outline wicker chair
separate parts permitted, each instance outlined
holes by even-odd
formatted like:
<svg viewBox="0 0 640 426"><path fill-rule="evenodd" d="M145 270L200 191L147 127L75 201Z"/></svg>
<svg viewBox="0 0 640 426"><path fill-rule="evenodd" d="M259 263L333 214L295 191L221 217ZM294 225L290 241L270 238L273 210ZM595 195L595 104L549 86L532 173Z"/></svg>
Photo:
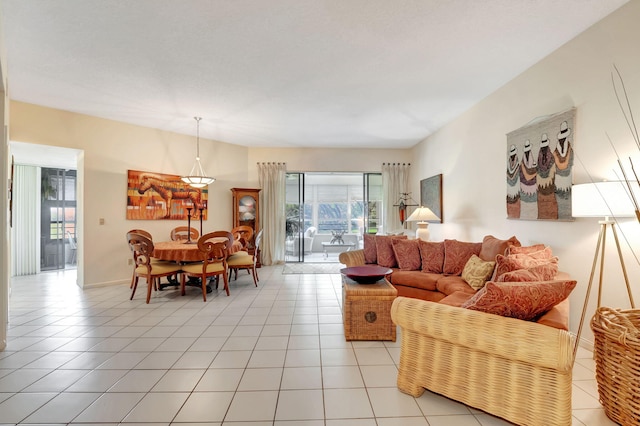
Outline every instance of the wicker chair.
<svg viewBox="0 0 640 426"><path fill-rule="evenodd" d="M572 425L571 407L573 354L574 339L569 332L537 323L416 299L397 297L392 304L391 319L401 328L402 340L397 386L403 392L418 398L426 389L520 425L539 426Z"/></svg>

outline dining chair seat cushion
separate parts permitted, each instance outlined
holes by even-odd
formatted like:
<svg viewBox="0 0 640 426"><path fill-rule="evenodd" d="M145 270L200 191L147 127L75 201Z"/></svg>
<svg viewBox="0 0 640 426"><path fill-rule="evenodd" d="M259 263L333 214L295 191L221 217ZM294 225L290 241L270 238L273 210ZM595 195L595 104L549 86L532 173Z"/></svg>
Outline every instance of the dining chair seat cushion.
<svg viewBox="0 0 640 426"><path fill-rule="evenodd" d="M194 263L182 266L181 268L183 272L191 274L202 274L203 270L203 263L201 262L199 263ZM219 272L224 272L225 269L222 263L208 263L206 271L207 274Z"/></svg>
<svg viewBox="0 0 640 426"><path fill-rule="evenodd" d="M167 274L175 272L179 272L182 270L182 266L174 263L151 263L151 273L155 275L158 274ZM147 270L146 266L142 265L136 268L136 273L140 275L147 275Z"/></svg>
<svg viewBox="0 0 640 426"><path fill-rule="evenodd" d="M253 265L253 256L247 254L243 255L239 254L234 254L227 259L227 265L230 267L241 265Z"/></svg>

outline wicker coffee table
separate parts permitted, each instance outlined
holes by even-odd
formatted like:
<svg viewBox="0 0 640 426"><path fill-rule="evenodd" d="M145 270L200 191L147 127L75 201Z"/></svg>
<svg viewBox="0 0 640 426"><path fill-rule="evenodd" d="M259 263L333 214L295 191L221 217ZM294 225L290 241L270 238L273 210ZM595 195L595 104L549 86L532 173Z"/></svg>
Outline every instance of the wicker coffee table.
<svg viewBox="0 0 640 426"><path fill-rule="evenodd" d="M396 340L396 326L391 320L390 311L393 300L397 297L397 290L384 278L373 284L359 284L343 275L343 320L346 341L357 340Z"/></svg>

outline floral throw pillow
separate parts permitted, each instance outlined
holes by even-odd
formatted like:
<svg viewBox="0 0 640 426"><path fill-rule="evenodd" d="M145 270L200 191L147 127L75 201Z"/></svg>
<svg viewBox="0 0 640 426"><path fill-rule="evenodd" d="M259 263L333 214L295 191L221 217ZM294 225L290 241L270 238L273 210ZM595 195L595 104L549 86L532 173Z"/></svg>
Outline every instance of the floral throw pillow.
<svg viewBox="0 0 640 426"><path fill-rule="evenodd" d="M533 320L548 311L558 303L567 298L576 285L576 280L559 280L557 281L547 281L531 283L499 283L490 281L465 303L461 307L473 310L526 320Z"/></svg>
<svg viewBox="0 0 640 426"><path fill-rule="evenodd" d="M549 259L537 259L524 254L522 255L511 255L507 256L499 255L496 256L496 266L494 274L494 281L499 281L502 274L520 269L526 269L550 263L555 263L557 266L558 259L556 256Z"/></svg>
<svg viewBox="0 0 640 426"><path fill-rule="evenodd" d="M482 246L481 242L477 243L469 242L463 242L455 240L444 240L445 253L443 269L443 273L454 275L461 275L462 272L467 262L472 255L479 255Z"/></svg>
<svg viewBox="0 0 640 426"><path fill-rule="evenodd" d="M364 241L363 245L364 251L365 263L370 264L377 264L377 255L376 240L375 242L376 235L369 234L365 233L363 236Z"/></svg>
<svg viewBox="0 0 640 426"><path fill-rule="evenodd" d="M420 240L418 240L422 266L422 272L441 274L443 272L444 256L444 242L431 242Z"/></svg>
<svg viewBox="0 0 640 426"><path fill-rule="evenodd" d="M495 261L484 261L478 256L474 254L468 260L462 272L462 277L470 286L476 290L478 290L482 288L493 273L495 265Z"/></svg>
<svg viewBox="0 0 640 426"><path fill-rule="evenodd" d="M506 272L497 277L495 281L502 282L525 282L544 281L553 280L558 273L558 267L557 263L547 263L539 265L533 267Z"/></svg>
<svg viewBox="0 0 640 426"><path fill-rule="evenodd" d="M407 239L407 235L401 236L395 236L377 235L375 239L376 243L377 255L377 264L381 266L392 268L397 267L397 260L396 260L392 245L392 239Z"/></svg>
<svg viewBox="0 0 640 426"><path fill-rule="evenodd" d="M392 245L397 263L401 270L420 270L422 265L419 247L419 240L400 239L392 239Z"/></svg>
<svg viewBox="0 0 640 426"><path fill-rule="evenodd" d="M528 246L513 246L509 247L507 255L516 254L527 254L535 252L542 250L543 250L547 247L543 244L534 244L536 245Z"/></svg>

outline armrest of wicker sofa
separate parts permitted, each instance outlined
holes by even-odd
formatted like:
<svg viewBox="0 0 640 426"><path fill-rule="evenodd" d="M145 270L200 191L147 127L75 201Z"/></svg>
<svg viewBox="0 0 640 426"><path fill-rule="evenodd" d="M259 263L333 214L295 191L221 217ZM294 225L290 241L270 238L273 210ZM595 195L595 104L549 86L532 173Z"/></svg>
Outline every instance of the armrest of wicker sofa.
<svg viewBox="0 0 640 426"><path fill-rule="evenodd" d="M399 297L392 303L391 314L392 320L400 327L424 336L449 342L453 344L512 360L549 368L558 371L571 371L573 364L573 337L566 331L536 323L417 299Z"/></svg>
<svg viewBox="0 0 640 426"><path fill-rule="evenodd" d="M339 257L339 261L344 264L348 267L356 266L365 265L364 249L356 249L358 250L349 251L340 253Z"/></svg>

